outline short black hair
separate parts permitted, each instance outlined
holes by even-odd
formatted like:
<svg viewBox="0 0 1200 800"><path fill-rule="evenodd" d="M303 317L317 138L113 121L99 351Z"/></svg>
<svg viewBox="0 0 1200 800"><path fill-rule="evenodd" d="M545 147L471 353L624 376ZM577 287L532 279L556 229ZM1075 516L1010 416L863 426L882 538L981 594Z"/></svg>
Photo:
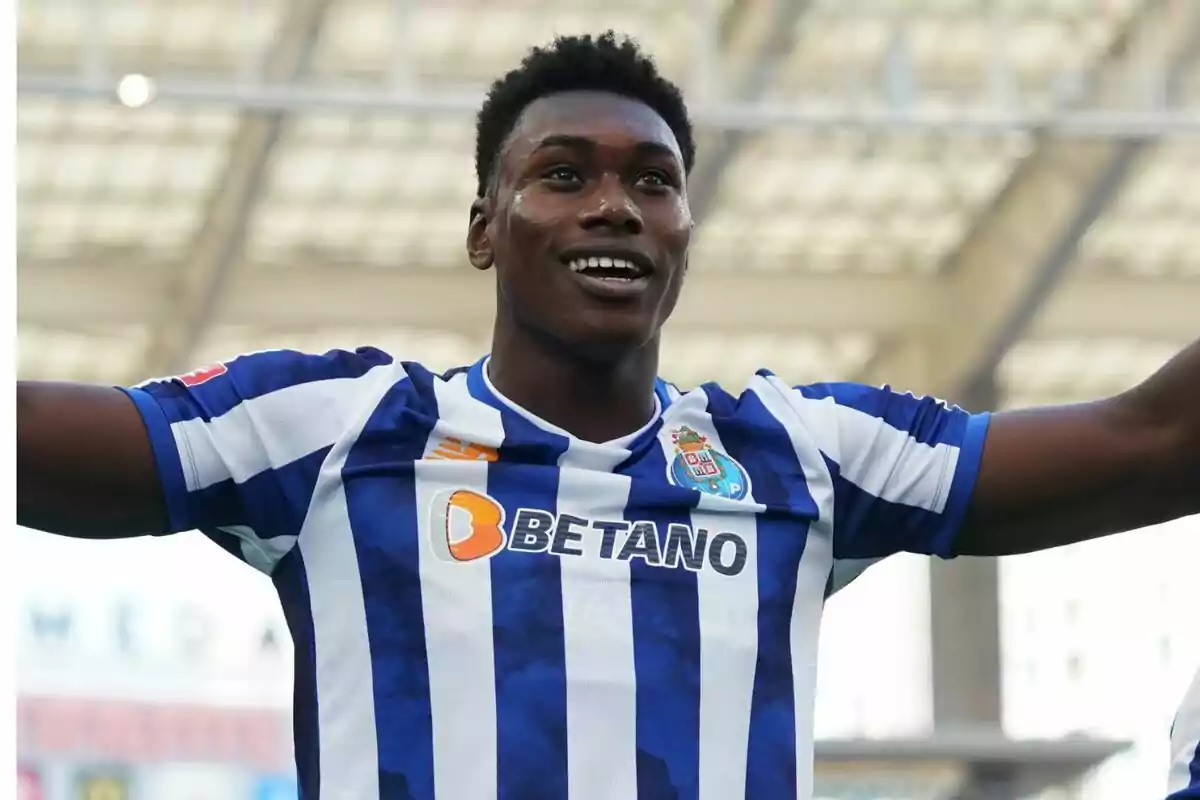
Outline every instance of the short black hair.
<svg viewBox="0 0 1200 800"><path fill-rule="evenodd" d="M559 36L549 46L532 48L519 66L493 83L477 116L476 137L476 170L479 198L485 195L501 149L523 111L533 102L548 95L576 91L599 91L620 95L642 102L660 115L674 133L680 149L686 171L691 172L695 154L692 126L680 89L660 74L652 58L642 52L632 39L618 36L610 30L597 36L587 35Z"/></svg>

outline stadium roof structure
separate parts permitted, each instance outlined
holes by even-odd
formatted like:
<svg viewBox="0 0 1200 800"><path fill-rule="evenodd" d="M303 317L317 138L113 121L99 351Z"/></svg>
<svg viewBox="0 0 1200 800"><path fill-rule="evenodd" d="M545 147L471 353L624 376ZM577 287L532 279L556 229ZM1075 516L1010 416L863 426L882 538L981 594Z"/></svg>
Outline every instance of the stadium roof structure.
<svg viewBox="0 0 1200 800"><path fill-rule="evenodd" d="M1200 293L1200 199L1182 188L1200 183L1200 6L1192 2L981 0L615 0L467 0L431 5L405 0L168 0L100 3L48 0L21 4L19 19L18 212L20 371L27 376L119 381L172 372L240 351L287 345L304 349L374 343L440 367L472 360L486 348L493 300L491 280L466 266L462 242L472 183L472 115L488 80L517 62L525 48L557 33L612 28L634 35L688 91L700 129L700 157L690 191L701 222L688 288L665 345L664 373L682 383L739 379L763 364L795 382L834 378L885 381L959 400L998 369L1006 403L1069 399L1126 387L1196 333Z"/></svg>

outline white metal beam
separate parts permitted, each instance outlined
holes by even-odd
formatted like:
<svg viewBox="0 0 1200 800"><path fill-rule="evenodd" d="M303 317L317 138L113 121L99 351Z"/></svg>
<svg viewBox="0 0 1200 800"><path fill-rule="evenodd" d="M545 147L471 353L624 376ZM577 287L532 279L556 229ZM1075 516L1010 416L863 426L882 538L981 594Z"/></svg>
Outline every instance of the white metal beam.
<svg viewBox="0 0 1200 800"><path fill-rule="evenodd" d="M795 30L798 22L810 5L810 0L776 0L768 5L748 4L743 1L733 7L743 11L737 17L739 22L726 45L727 61L743 60L746 65L734 83L733 98L740 103L757 103L772 83L795 43ZM694 219L700 224L706 219L716 202L722 178L750 135L747 131L703 128L698 132L697 151L698 158L689 180L689 200Z"/></svg>
<svg viewBox="0 0 1200 800"><path fill-rule="evenodd" d="M944 334L939 321L952 312L957 287L941 279L883 275L747 274L692 269L670 330L677 335L696 332L832 334L862 331L884 340L915 341ZM449 272L295 266L287 269L241 268L233 273L213 322L282 330L394 326L476 333L489 331L495 306L493 278L468 269ZM1111 337L1152 340L1186 340L1195 336L1200 298L1200 281L1071 277L1031 327L1030 336L1052 339ZM161 310L170 270L161 267L55 263L22 263L17 272L18 324L65 330L111 325L150 324Z"/></svg>
<svg viewBox="0 0 1200 800"><path fill-rule="evenodd" d="M944 266L947 303L940 316L941 329L919 341L891 342L863 379L871 383L889 383L963 402L975 384L986 385L1008 350L1028 331L1067 276L1081 238L1112 202L1148 144L1145 140L1076 140L1048 134L1039 138L1032 152L1021 161L1005 186ZM1175 4L1168 22L1166 5L1156 1L1132 22L1093 71L1087 101L1101 105L1117 101L1128 93L1134 59L1142 56L1145 41L1154 40L1167 66L1168 95L1192 60L1200 40L1200 3ZM1113 317L1115 308L1126 314L1127 299L1096 309ZM929 350L924 356L915 356L914 350Z"/></svg>
<svg viewBox="0 0 1200 800"><path fill-rule="evenodd" d="M755 132L786 130L840 130L848 127L873 132L904 132L987 137L1022 132L1046 132L1082 138L1128 138L1175 137L1192 139L1200 135L1200 113L1185 108L1161 109L1123 106L1055 112L960 107L946 110L922 108L902 110L884 109L830 108L828 104L698 103L691 107L693 122L701 128ZM465 119L476 114L484 96L478 92L451 90L436 92L425 90L399 91L387 86L369 87L283 83L240 85L222 75L156 78L155 104L176 107L221 106L258 111L358 113L383 116L401 114ZM72 100L116 101L116 82L86 78L72 72L23 72L17 75L17 96L41 96Z"/></svg>
<svg viewBox="0 0 1200 800"><path fill-rule="evenodd" d="M172 272L172 280L166 288L167 302L156 304L160 313L153 326L142 374L167 374L181 370L218 306L234 265L240 260L247 230L262 193L271 156L281 134L286 116L282 110L265 113L244 112L229 147L227 163L208 201L203 224L183 263ZM263 78L271 81L294 80L307 71L317 39L331 0L292 0L283 6L286 10L276 38L263 63Z"/></svg>

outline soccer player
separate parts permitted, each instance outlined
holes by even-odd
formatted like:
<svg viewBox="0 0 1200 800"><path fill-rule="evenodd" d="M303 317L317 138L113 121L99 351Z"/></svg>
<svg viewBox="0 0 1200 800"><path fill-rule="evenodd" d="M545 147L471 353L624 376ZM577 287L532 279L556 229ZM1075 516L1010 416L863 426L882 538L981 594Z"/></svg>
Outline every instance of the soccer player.
<svg viewBox="0 0 1200 800"><path fill-rule="evenodd" d="M989 416L882 388L844 384L790 386L764 370L742 386L680 389L657 376L660 333L684 283L693 228L685 182L694 159L693 133L681 94L632 43L607 36L559 38L495 83L477 117L477 191L466 232L467 259L477 270L494 272L498 306L490 355L442 375L373 348L325 353L265 352L129 389L57 384L18 385L19 523L58 533L93 538L199 530L274 580L295 641L295 746L303 797L348 800L412 798L809 798L812 785L816 648L823 601L855 564L905 551L941 556L1021 554L1200 512L1200 344L1192 346L1138 388L1100 402ZM822 298L796 297L795 314Z"/></svg>
<svg viewBox="0 0 1200 800"><path fill-rule="evenodd" d="M1200 672L1198 672L1187 692L1174 721L1171 731L1171 753L1172 759L1168 782L1169 800L1200 800Z"/></svg>

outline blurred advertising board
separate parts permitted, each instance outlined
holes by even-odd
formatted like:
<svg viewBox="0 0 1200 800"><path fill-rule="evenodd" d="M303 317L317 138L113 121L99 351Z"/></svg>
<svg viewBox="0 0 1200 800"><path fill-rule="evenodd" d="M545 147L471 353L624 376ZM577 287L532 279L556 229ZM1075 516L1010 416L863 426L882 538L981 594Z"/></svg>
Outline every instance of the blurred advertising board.
<svg viewBox="0 0 1200 800"><path fill-rule="evenodd" d="M127 769L114 766L88 766L77 771L74 783L73 800L134 800L131 777Z"/></svg>
<svg viewBox="0 0 1200 800"><path fill-rule="evenodd" d="M256 800L297 800L299 793L298 784L294 777L280 775L282 776L264 776L258 780L255 793L251 796Z"/></svg>
<svg viewBox="0 0 1200 800"><path fill-rule="evenodd" d="M251 782L247 773L243 770L220 764L163 764L146 771L144 779L146 787L146 797L156 800L235 800L250 797Z"/></svg>
<svg viewBox="0 0 1200 800"><path fill-rule="evenodd" d="M38 769L31 764L22 762L18 764L17 800L46 800L44 785L42 776Z"/></svg>
<svg viewBox="0 0 1200 800"><path fill-rule="evenodd" d="M56 761L118 763L136 766L172 764L217 764L259 774L285 773L293 767L289 716L270 709L227 708L70 697L23 697L17 699L18 753L29 760L52 759Z"/></svg>

